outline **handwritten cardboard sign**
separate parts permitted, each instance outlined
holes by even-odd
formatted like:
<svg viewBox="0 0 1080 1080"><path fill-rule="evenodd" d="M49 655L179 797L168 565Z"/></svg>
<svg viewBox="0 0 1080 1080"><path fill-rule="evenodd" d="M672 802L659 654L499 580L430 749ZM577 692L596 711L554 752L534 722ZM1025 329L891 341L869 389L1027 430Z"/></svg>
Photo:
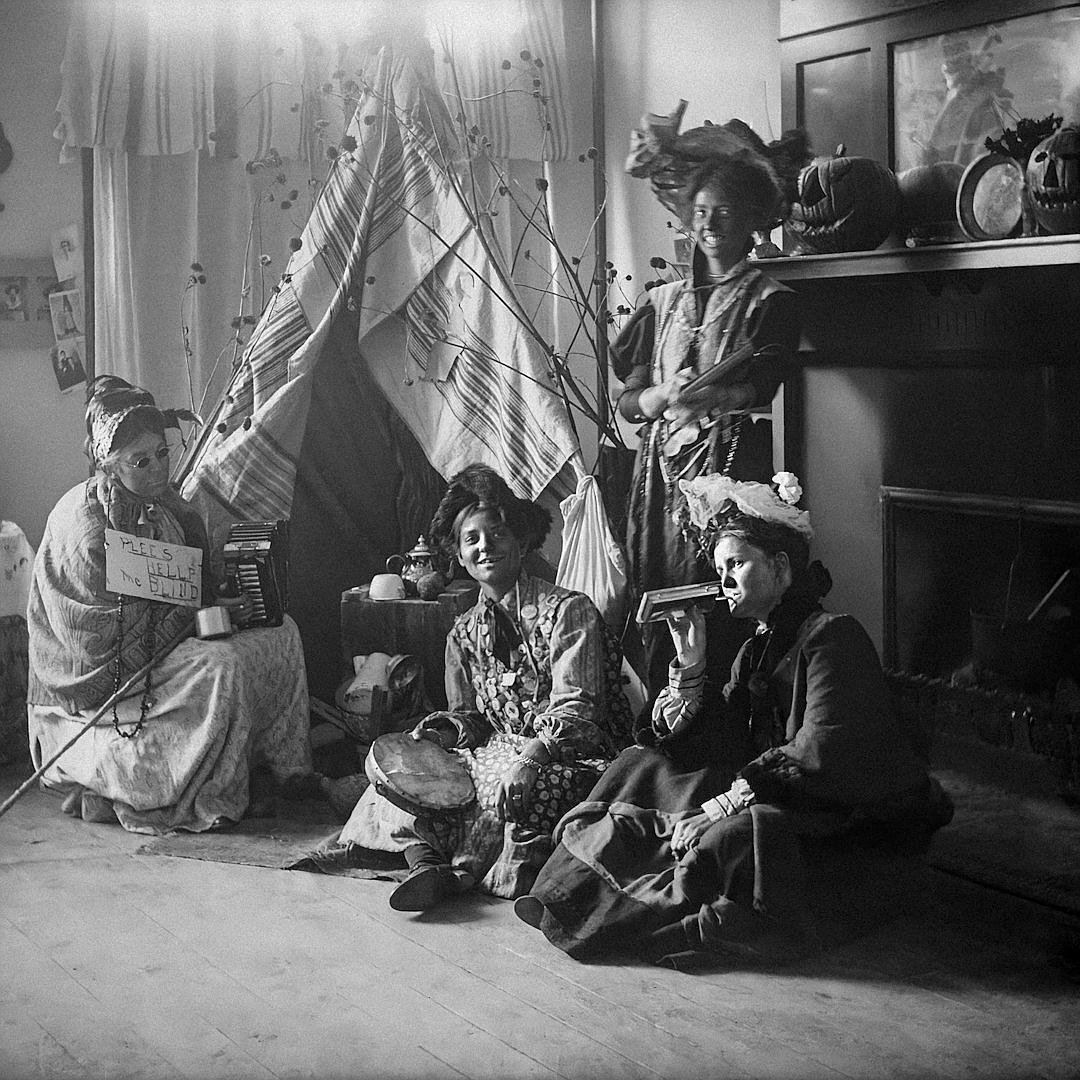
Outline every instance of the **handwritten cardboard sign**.
<svg viewBox="0 0 1080 1080"><path fill-rule="evenodd" d="M106 587L112 592L196 608L201 607L202 549L138 537L107 528L105 532L106 560Z"/></svg>

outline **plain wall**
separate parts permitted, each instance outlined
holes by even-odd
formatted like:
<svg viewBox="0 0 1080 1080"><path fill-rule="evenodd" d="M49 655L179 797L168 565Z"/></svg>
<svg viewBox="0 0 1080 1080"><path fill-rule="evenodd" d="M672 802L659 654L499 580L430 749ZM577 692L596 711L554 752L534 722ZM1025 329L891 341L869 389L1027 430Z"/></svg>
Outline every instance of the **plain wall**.
<svg viewBox="0 0 1080 1080"><path fill-rule="evenodd" d="M0 122L15 154L9 168L0 178L0 266L3 273L14 261L51 259L50 235L57 228L82 221L82 190L79 164L58 164L59 144L53 137L69 8L68 0L4 0L0 7ZM87 463L83 453L83 387L63 393L58 389L49 356L49 346L6 348L0 335L0 516L19 525L36 548L47 516L61 494L87 475Z"/></svg>

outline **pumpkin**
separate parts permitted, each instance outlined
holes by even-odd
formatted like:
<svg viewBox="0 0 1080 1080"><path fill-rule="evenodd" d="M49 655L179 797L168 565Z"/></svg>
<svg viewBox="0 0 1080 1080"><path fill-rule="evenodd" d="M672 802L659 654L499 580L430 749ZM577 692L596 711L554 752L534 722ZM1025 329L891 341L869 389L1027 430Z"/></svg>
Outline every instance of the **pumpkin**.
<svg viewBox="0 0 1080 1080"><path fill-rule="evenodd" d="M1050 234L1059 234L1080 232L1080 126L1071 125L1063 127L1040 142L1032 152L1027 164L1026 178L1034 214L1040 226Z"/></svg>
<svg viewBox="0 0 1080 1080"><path fill-rule="evenodd" d="M964 239L956 215L956 197L965 166L955 162L937 162L910 168L896 176L900 201L898 223L902 237L926 240Z"/></svg>
<svg viewBox="0 0 1080 1080"><path fill-rule="evenodd" d="M870 158L845 156L842 143L832 158L814 162L801 171L798 180L798 199L792 206L787 225L801 250L817 253L832 253L873 249L883 242L895 226L899 209L899 193L896 178L892 171Z"/></svg>

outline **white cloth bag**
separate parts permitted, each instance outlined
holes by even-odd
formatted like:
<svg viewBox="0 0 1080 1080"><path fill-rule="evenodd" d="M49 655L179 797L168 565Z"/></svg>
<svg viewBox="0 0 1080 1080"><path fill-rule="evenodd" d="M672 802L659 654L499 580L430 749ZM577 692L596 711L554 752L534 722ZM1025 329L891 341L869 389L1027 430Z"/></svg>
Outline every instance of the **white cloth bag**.
<svg viewBox="0 0 1080 1080"><path fill-rule="evenodd" d="M589 475L581 475L576 492L559 503L563 516L562 550L556 576L557 585L587 594L593 601L616 638L623 634L628 596L628 579L623 551L612 535L596 479ZM623 659L624 690L635 715L642 709L646 697L644 686L628 662Z"/></svg>
<svg viewBox="0 0 1080 1080"><path fill-rule="evenodd" d="M589 595L616 637L622 635L627 599L627 576L624 556L610 529L597 482L592 475L583 475L579 478L576 492L562 500L560 507L563 517L562 548L556 578L557 585Z"/></svg>

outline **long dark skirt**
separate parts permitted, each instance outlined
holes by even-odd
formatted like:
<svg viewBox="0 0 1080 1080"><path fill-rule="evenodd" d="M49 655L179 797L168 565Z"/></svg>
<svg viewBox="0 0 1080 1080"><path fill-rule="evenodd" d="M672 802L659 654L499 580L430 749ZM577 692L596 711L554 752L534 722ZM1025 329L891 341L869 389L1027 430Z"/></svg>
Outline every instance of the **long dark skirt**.
<svg viewBox="0 0 1080 1080"><path fill-rule="evenodd" d="M799 849L799 825L784 809L760 804L710 827L695 850L678 861L669 846L676 822L699 811L702 802L727 788L731 779L726 769L674 760L655 750L634 747L622 752L585 801L560 822L555 849L530 892L544 907L540 928L552 943L578 960L590 960L611 952L631 950L650 956L767 941L774 950L805 934L802 866Z"/></svg>

